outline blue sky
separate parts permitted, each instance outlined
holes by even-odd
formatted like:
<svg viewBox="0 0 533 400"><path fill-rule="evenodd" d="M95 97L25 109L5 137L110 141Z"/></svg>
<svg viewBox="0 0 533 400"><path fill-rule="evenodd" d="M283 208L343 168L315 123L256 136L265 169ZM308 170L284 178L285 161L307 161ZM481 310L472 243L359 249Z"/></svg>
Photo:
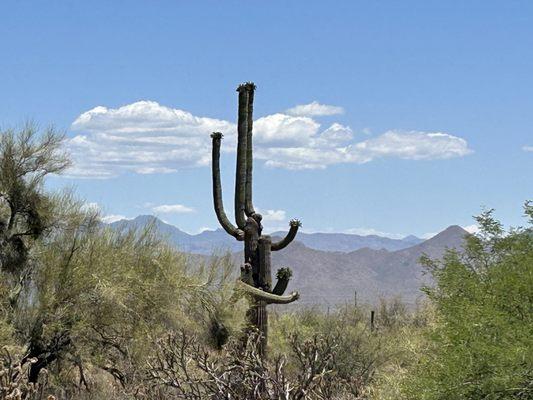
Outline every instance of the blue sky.
<svg viewBox="0 0 533 400"><path fill-rule="evenodd" d="M452 224L469 225L482 206L493 207L506 225L522 224L521 203L533 197L533 4L529 1L490 1L446 2L425 0L398 2L326 1L258 2L209 1L201 2L156 1L26 2L8 1L0 3L0 127L19 126L28 119L66 131L75 166L66 177L51 178L47 184L52 190L72 185L86 201L99 204L105 215L133 216L154 212L165 220L189 232L218 227L212 207L209 159L209 133L214 128L226 134L222 165L225 205L231 211L235 154L232 147L237 108L236 85L247 80L258 84L255 101L257 155L254 185L255 205L268 215L266 227L281 228L293 217L299 217L307 230L426 235Z"/></svg>

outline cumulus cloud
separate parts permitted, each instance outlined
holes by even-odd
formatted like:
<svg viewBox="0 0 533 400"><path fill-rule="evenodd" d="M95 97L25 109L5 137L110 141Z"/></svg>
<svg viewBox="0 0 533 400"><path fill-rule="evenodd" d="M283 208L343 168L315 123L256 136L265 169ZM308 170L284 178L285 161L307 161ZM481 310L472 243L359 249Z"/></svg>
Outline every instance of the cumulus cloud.
<svg viewBox="0 0 533 400"><path fill-rule="evenodd" d="M166 107L152 101L141 101L117 108L96 107L80 115L71 126L76 135L67 141L75 166L68 171L69 176L91 178L109 178L124 173L151 174L171 173L180 169L207 166L210 162L210 132L221 131L225 136L222 152L235 152L236 136L236 125L228 121L212 118L195 116L186 111ZM444 159L464 156L472 152L464 139L447 133L391 130L380 135L357 141L350 127L336 122L324 127L312 117L293 113L278 113L261 117L254 121L254 156L268 167L291 169L323 169L330 165L342 163L364 163L381 158L397 158L411 160L423 160ZM322 107L333 107L310 103Z"/></svg>
<svg viewBox="0 0 533 400"><path fill-rule="evenodd" d="M260 118L254 122L254 143L260 146L269 147L286 147L305 146L317 133L320 127L319 123L308 117L294 117L287 115L279 113Z"/></svg>
<svg viewBox="0 0 533 400"><path fill-rule="evenodd" d="M423 160L444 159L465 156L472 152L465 140L455 136L443 133L390 131L371 139L346 145L340 142L349 140L349 128L343 126L344 134L335 146L335 140L329 141L320 137L310 142L305 146L286 148L278 148L272 147L259 149L257 153L258 158L265 159L267 166L291 169L323 169L329 165L341 163L353 163L360 164L369 162L376 159L389 157L410 160ZM329 130L342 129L329 127L323 134Z"/></svg>
<svg viewBox="0 0 533 400"><path fill-rule="evenodd" d="M193 208L178 204L175 204L171 205L162 205L156 206L152 208L152 211L158 213L171 214L169 213L176 214L191 213L195 211L194 208Z"/></svg>
<svg viewBox="0 0 533 400"><path fill-rule="evenodd" d="M533 146L524 146L521 148L525 151L529 152L533 152Z"/></svg>
<svg viewBox="0 0 533 400"><path fill-rule="evenodd" d="M322 132L316 141L314 145L329 147L333 147L340 146L352 140L353 138L353 133L351 129L338 123L333 123L332 125Z"/></svg>
<svg viewBox="0 0 533 400"><path fill-rule="evenodd" d="M141 174L170 173L182 168L204 166L209 164L210 133L214 131L228 132L234 130L234 124L227 121L204 117L197 117L186 111L166 107L152 101L141 101L114 109L99 106L82 114L72 123L72 130L80 133L67 141L67 147L75 162L74 167L68 171L69 175L91 178L108 178L127 171Z"/></svg>
<svg viewBox="0 0 533 400"><path fill-rule="evenodd" d="M424 132L412 131L408 132L396 131L389 131L379 136L350 146L349 145L347 153L354 157L355 160L364 159L369 161L375 158L380 157L389 156L404 159L419 160L442 159L465 156L472 152L468 147L466 140L449 134L437 132Z"/></svg>
<svg viewBox="0 0 533 400"><path fill-rule="evenodd" d="M276 222L285 221L286 219L286 212L283 210L259 210L258 208L257 212L261 213L261 214L263 218L263 222Z"/></svg>
<svg viewBox="0 0 533 400"><path fill-rule="evenodd" d="M316 101L310 102L312 103L302 105L298 105L294 107L287 110L286 113L290 115L297 116L307 116L311 117L315 116L328 116L340 114L344 114L344 109L341 107L329 105L321 104Z"/></svg>

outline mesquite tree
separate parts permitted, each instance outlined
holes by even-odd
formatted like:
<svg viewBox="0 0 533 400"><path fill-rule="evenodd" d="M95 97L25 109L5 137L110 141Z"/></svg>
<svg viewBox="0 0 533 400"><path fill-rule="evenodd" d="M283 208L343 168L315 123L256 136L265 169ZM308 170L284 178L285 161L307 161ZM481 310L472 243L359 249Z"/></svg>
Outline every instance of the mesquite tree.
<svg viewBox="0 0 533 400"><path fill-rule="evenodd" d="M268 317L266 306L273 303L282 304L290 303L298 299L298 293L294 292L288 295L283 296L292 273L289 268L280 268L277 273L277 284L272 288L271 265L271 252L283 249L294 239L301 224L298 220L290 220L290 229L286 237L277 242L273 242L270 236L262 234L262 216L255 211L252 201L252 180L253 158L252 134L253 122L253 103L255 87L253 83L240 84L237 90L239 94L238 117L238 137L236 171L234 210L236 226L231 223L225 213L223 206L219 162L222 133L216 131L212 135L212 165L214 205L217 218L225 231L239 241L244 241L244 264L241 268L241 278L238 285L253 298L253 305L249 311L249 317L251 324L257 328L261 335L261 341L260 352L264 353L267 341Z"/></svg>

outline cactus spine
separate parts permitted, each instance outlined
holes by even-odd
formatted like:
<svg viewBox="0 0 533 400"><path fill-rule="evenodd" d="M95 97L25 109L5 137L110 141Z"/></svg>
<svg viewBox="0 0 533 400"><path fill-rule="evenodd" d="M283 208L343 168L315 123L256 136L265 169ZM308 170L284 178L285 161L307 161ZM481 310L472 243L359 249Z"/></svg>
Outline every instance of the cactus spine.
<svg viewBox="0 0 533 400"><path fill-rule="evenodd" d="M263 355L266 349L268 334L268 315L266 307L269 304L287 304L297 300L299 296L297 291L285 296L284 293L292 274L289 268L280 268L277 273L277 283L272 290L271 261L271 252L283 249L294 239L301 224L298 220L291 220L288 235L278 242L272 242L270 236L262 234L262 216L254 210L252 199L253 148L252 142L253 130L253 104L255 87L254 83L243 83L238 88L238 136L234 206L236 226L231 223L225 213L222 201L222 194L219 162L221 141L223 137L222 133L216 131L211 135L212 141L212 168L214 208L219 222L225 231L239 241L244 241L244 265L241 269L241 276L238 286L253 299L253 304L248 314L250 323L257 328L261 336L261 344L260 349Z"/></svg>

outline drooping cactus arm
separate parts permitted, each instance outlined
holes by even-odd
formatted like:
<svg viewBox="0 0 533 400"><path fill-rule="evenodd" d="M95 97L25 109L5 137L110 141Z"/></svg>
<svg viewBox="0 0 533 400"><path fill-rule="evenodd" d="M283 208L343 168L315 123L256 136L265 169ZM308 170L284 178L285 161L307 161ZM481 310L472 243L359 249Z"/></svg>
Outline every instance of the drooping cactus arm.
<svg viewBox="0 0 533 400"><path fill-rule="evenodd" d="M213 192L214 206L218 221L226 232L233 236L240 241L244 240L244 232L240 229L237 228L230 222L225 213L223 205L220 172L220 150L221 140L223 136L221 132L215 132L211 135L212 141L212 172Z"/></svg>
<svg viewBox="0 0 533 400"><path fill-rule="evenodd" d="M273 251L277 251L282 249L292 242L296 235L298 231L299 227L301 227L301 222L295 219L290 221L290 229L286 236L281 240L277 242L273 242L271 246L271 250Z"/></svg>
<svg viewBox="0 0 533 400"><path fill-rule="evenodd" d="M246 195L245 204L245 213L248 217L255 213L253 205L252 189L253 173L253 146L252 142L253 128L253 111L254 91L256 87L254 83L247 83L248 91L247 121L247 139L246 162L246 187L245 191Z"/></svg>
<svg viewBox="0 0 533 400"><path fill-rule="evenodd" d="M241 84L237 90L239 93L238 116L238 133L237 156L236 169L235 192L235 198L234 202L236 223L238 228L243 229L245 225L246 221L244 210L245 210L246 190L246 168L247 136L247 117L248 97L249 93L247 89L247 84Z"/></svg>
<svg viewBox="0 0 533 400"><path fill-rule="evenodd" d="M238 288L248 294L253 296L257 300L264 301L269 304L288 304L298 300L299 296L299 292L294 292L289 295L281 296L270 293L254 287L249 285L245 283L238 279L237 284Z"/></svg>

